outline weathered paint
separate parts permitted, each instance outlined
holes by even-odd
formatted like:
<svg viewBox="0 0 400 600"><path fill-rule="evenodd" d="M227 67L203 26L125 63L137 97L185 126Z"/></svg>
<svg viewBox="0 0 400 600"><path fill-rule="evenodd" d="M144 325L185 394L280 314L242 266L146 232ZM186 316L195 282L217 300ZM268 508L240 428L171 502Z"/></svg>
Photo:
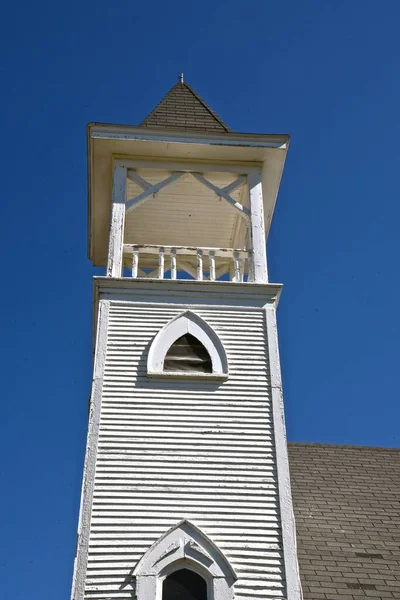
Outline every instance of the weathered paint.
<svg viewBox="0 0 400 600"><path fill-rule="evenodd" d="M169 530L149 548L136 567L133 574L136 579L136 594L137 600L162 600L162 584L164 579L175 570L177 563L194 571L204 578L207 584L208 597L214 600L234 600L234 584L238 577L229 562L217 546L200 530L187 520L183 520Z"/></svg>
<svg viewBox="0 0 400 600"><path fill-rule="evenodd" d="M267 348L271 377L270 384L272 400L277 467L278 483L282 529L282 538L284 554L285 574L288 598L302 598L302 594L296 545L296 532L292 500L288 456L286 432L284 416L283 395L278 340L278 335L275 308L271 307L265 313L267 336Z"/></svg>
<svg viewBox="0 0 400 600"><path fill-rule="evenodd" d="M270 361L274 351L264 310L270 311L278 287L246 284L235 285L200 282L145 282L108 279L100 283L100 307L109 302L107 340L101 398L93 394L93 399L101 408L98 436L87 448L95 458L94 490L85 490L82 506L90 516L90 536L87 527L80 535L79 553L85 554L88 547L86 572L86 556L78 556L74 600L114 598L131 599L135 585L133 570L146 552L166 531L183 519L188 519L216 544L236 572L238 579L234 587L235 599L260 600L267 598L300 600L292 583L287 596L285 575L290 576L284 554L288 548L287 535L282 542L282 525L285 532L291 507L289 496L284 507L277 473L288 459L275 439L274 428L278 419L272 397L276 360ZM154 379L147 376L147 356L152 340L165 325L188 308L206 322L219 337L228 356L229 378L224 381Z"/></svg>
<svg viewBox="0 0 400 600"><path fill-rule="evenodd" d="M253 271L254 281L258 283L266 283L268 279L266 247L266 240L263 210L263 194L261 180L259 174L250 174L248 178L249 201L250 207L250 233L253 261Z"/></svg>
<svg viewBox="0 0 400 600"><path fill-rule="evenodd" d="M125 206L126 194L127 171L126 167L118 165L114 167L112 193L112 200L111 219L109 237L109 247L107 269L107 275L113 277L120 277L122 273L123 261L123 246L125 222L126 204Z"/></svg>

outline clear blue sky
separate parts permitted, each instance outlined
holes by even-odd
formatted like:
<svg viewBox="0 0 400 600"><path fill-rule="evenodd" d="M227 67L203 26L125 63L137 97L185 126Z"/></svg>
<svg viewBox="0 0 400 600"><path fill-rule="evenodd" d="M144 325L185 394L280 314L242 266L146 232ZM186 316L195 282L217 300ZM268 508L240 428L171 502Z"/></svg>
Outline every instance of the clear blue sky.
<svg viewBox="0 0 400 600"><path fill-rule="evenodd" d="M3 520L0 549L0 597L22 600L67 599L70 590L91 378L92 268L86 257L86 122L95 121L138 124L175 82L179 71L234 130L292 134L292 140L268 246L271 279L286 284L278 313L289 440L392 446L400 446L399 357L399 144L399 31L400 7L397 1L339 0L197 2L179 1L145 3L112 1L22 2L4 4L0 20L1 76L1 179L2 269L1 318L2 412L0 441L2 458L0 507Z"/></svg>

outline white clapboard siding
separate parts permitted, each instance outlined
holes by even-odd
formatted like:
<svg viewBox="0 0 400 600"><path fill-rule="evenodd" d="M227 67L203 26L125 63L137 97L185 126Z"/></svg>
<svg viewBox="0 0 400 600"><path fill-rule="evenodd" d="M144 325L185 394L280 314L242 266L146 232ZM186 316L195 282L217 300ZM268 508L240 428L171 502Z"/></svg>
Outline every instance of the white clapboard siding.
<svg viewBox="0 0 400 600"><path fill-rule="evenodd" d="M256 310L216 308L193 310L215 329L225 347L229 363L229 379L221 383L189 379L153 379L147 377L146 365L148 348L155 335L170 320L186 308L137 305L111 302L91 524L85 598L132 600L134 585L131 574L138 560L163 533L184 518L190 520L215 542L231 563L238 576L234 596L241 600L279 599L285 597L280 518L265 332L264 313Z"/></svg>

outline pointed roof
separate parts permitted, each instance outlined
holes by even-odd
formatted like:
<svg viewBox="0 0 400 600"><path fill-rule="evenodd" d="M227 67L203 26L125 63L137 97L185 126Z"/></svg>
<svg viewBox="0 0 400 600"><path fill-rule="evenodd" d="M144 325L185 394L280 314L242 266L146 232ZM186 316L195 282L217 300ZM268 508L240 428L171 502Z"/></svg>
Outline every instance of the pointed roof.
<svg viewBox="0 0 400 600"><path fill-rule="evenodd" d="M183 81L183 76L180 76L179 80L169 91L160 102L144 120L141 124L143 127L175 129L176 128L187 130L195 130L217 132L227 132L231 131L220 118L189 85Z"/></svg>

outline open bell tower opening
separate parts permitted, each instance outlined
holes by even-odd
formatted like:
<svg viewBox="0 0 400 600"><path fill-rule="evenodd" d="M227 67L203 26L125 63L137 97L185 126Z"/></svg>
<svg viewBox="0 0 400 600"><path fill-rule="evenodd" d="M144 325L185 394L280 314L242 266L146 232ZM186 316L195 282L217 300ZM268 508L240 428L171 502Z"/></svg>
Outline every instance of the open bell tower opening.
<svg viewBox="0 0 400 600"><path fill-rule="evenodd" d="M276 325L276 309L282 285L268 281L266 242L289 142L287 135L233 133L181 77L139 127L92 123L88 127L89 211L89 256L95 266L106 267L106 277L94 277L94 309L95 319L94 370L72 596L72 600L224 600L301 599L282 401L282 391Z"/></svg>

